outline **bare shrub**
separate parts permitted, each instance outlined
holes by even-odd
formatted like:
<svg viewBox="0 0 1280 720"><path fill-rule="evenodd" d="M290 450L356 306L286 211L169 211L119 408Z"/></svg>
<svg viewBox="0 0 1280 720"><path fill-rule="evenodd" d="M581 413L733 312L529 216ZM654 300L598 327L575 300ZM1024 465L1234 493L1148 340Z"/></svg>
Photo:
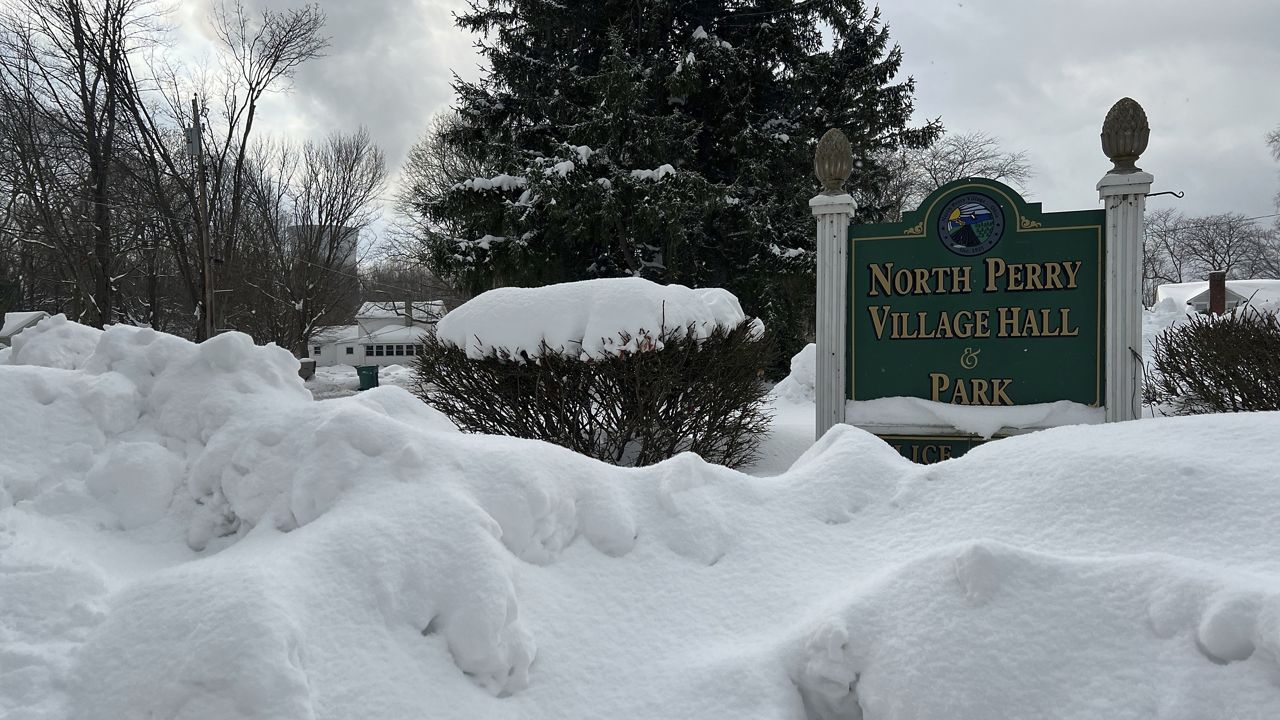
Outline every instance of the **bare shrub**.
<svg viewBox="0 0 1280 720"><path fill-rule="evenodd" d="M515 356L501 348L482 359L469 359L464 350L430 335L417 362L418 396L446 414L465 431L545 440L616 465L648 465L687 451L733 468L756 459L759 439L767 431L770 419L765 402L768 389L761 374L773 355L772 345L745 322L731 329L718 328L702 341L683 331L667 330L656 336L642 335L640 346L650 349L618 355L606 354L587 360L541 347L539 357ZM625 346L632 338L624 333L620 339Z"/></svg>
<svg viewBox="0 0 1280 720"><path fill-rule="evenodd" d="M1193 317L1188 322L1167 329L1153 341L1153 377L1148 398L1172 408L1178 414L1191 414L1275 410L1280 409L1280 322L1275 314L1246 306L1229 314L1215 317L1206 315Z"/></svg>

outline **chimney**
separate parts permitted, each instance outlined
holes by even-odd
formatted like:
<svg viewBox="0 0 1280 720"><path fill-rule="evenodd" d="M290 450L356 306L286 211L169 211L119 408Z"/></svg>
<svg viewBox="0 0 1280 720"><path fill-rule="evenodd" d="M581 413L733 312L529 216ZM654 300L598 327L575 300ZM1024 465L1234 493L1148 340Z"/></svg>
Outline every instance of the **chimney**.
<svg viewBox="0 0 1280 720"><path fill-rule="evenodd" d="M1214 315L1220 315L1224 313L1226 308L1226 302L1225 271L1213 271L1208 274L1209 294L1209 312Z"/></svg>
<svg viewBox="0 0 1280 720"><path fill-rule="evenodd" d="M413 327L413 302L410 298L405 301L405 327Z"/></svg>

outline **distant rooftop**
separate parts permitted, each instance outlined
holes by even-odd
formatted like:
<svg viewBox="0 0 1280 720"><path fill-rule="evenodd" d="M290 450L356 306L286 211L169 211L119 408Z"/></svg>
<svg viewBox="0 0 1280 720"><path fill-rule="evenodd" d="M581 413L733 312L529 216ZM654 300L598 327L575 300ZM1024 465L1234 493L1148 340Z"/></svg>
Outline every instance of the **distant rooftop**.
<svg viewBox="0 0 1280 720"><path fill-rule="evenodd" d="M4 314L3 321L0 325L0 344L7 345L11 336L49 316L44 311L24 311L22 312L9 312Z"/></svg>
<svg viewBox="0 0 1280 720"><path fill-rule="evenodd" d="M1280 280L1272 279L1241 279L1226 281L1226 290L1237 295L1243 300L1248 300L1252 297L1255 302L1280 301ZM1158 303L1170 298L1179 305L1184 305L1198 296L1208 291L1208 280L1191 282L1165 284L1158 286L1156 298Z"/></svg>
<svg viewBox="0 0 1280 720"><path fill-rule="evenodd" d="M405 301L379 301L363 303L355 315L358 320L397 318L406 316ZM434 322L444 315L446 311L444 302L440 300L430 301L412 301L413 316L416 321Z"/></svg>

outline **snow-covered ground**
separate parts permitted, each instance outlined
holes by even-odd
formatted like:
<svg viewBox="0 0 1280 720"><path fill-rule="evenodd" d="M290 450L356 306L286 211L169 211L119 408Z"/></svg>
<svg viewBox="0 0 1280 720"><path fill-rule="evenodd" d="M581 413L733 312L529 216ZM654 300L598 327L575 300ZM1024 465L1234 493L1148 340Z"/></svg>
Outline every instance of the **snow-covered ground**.
<svg viewBox="0 0 1280 720"><path fill-rule="evenodd" d="M582 718L1175 718L1280 718L1280 489L1273 457L1280 413L1152 419L1117 425L1063 427L996 442L940 465L914 466L871 435L847 426L835 429L787 468L780 444L749 475L710 465L689 454L648 468L615 468L536 441L459 434L445 418L395 386L316 402L285 351L227 333L199 346L149 331L117 326L103 333L58 321L20 335L0 379L0 717L97 719ZM788 447L802 445L813 407L793 398L777 404Z"/></svg>
<svg viewBox="0 0 1280 720"><path fill-rule="evenodd" d="M312 378L305 381L305 386L316 400L321 400L354 395L359 391L359 379L354 365L337 365L317 367ZM412 365L388 365L378 369L379 386L388 385L411 389L415 384L415 375Z"/></svg>

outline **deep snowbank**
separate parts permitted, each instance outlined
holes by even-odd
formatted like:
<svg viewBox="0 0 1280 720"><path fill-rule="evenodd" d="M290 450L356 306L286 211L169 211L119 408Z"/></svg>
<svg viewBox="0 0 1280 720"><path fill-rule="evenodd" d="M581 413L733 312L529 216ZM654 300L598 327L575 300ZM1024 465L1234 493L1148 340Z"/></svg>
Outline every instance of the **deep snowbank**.
<svg viewBox="0 0 1280 720"><path fill-rule="evenodd" d="M1275 718L1280 712L1280 490L1269 451L1280 428L1280 414L1150 420L1120 425L1062 428L991 443L947 464L914 466L869 434L845 426L832 431L782 476L759 480L684 455L653 467L621 470L536 441L460 435L439 415L394 386L321 403L310 401L288 353L229 334L199 346L148 331L114 327L101 335L79 370L0 365L0 487L0 714L17 718L934 718Z"/></svg>

